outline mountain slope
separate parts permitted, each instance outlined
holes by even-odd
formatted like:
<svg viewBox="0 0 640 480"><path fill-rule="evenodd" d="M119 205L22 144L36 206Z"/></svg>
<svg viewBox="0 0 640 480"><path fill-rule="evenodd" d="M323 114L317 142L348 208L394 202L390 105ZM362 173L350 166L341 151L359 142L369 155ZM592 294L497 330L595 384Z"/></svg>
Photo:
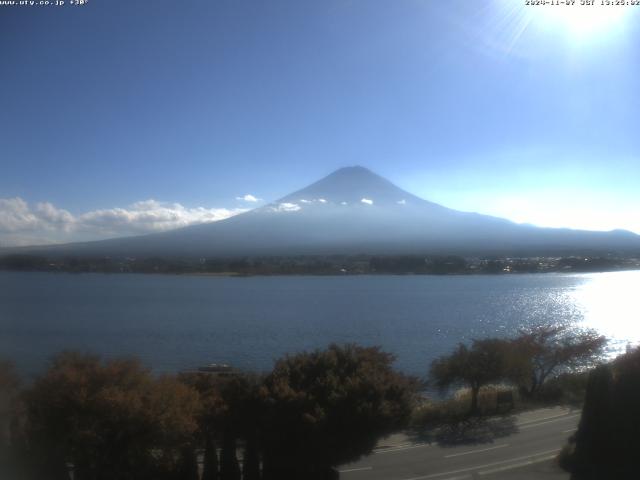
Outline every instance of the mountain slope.
<svg viewBox="0 0 640 480"><path fill-rule="evenodd" d="M219 222L197 225L162 233L94 242L72 244L28 250L49 255L86 255L191 257L257 255L326 254L444 253L522 255L562 254L598 251L640 250L640 236L625 231L593 232L564 229L550 229L518 224L491 216L456 211L422 199L405 191L363 167L348 167L336 171L322 179L273 203Z"/></svg>

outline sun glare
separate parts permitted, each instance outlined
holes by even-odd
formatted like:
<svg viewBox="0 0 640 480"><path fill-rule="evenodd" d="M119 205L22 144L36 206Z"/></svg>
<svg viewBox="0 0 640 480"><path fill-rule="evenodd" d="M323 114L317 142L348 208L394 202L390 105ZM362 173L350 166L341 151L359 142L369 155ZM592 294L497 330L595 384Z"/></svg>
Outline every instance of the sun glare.
<svg viewBox="0 0 640 480"><path fill-rule="evenodd" d="M546 27L563 29L573 37L587 38L608 33L619 27L631 11L639 6L629 4L605 0L577 0L573 3L569 0L562 4L555 4L555 1L545 5L525 6L525 8L529 8L534 22L541 23Z"/></svg>
<svg viewBox="0 0 640 480"><path fill-rule="evenodd" d="M618 34L623 30L632 14L640 10L640 0L492 0L492 15L489 29L491 44L501 46L503 50L512 53L517 49L521 39L525 33L532 30L552 35L559 33L566 36L570 42L582 44L602 40L611 35Z"/></svg>

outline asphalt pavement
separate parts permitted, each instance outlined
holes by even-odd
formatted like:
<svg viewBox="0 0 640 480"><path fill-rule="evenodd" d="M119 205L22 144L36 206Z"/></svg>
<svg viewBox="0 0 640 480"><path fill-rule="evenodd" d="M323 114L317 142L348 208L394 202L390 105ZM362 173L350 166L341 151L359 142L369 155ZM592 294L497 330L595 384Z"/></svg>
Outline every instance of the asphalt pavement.
<svg viewBox="0 0 640 480"><path fill-rule="evenodd" d="M570 476L555 465L555 458L559 451L576 428L580 417L580 411L558 407L531 411L515 415L474 419L433 432L394 435L382 441L374 453L358 461L339 467L341 480L464 480L481 478L491 480L566 480Z"/></svg>

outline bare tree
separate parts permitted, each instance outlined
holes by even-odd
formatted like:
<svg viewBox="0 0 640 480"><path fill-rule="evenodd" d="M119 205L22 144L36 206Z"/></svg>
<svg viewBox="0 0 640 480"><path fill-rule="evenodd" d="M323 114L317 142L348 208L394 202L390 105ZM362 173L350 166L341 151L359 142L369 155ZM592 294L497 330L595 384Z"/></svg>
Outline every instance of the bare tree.
<svg viewBox="0 0 640 480"><path fill-rule="evenodd" d="M574 327L561 325L543 325L523 331L512 343L512 353L509 360L510 368L509 376L518 384L523 392L529 396L535 395L541 386L550 378L560 373L582 370L593 366L601 359L604 348L607 342L606 338L598 334L593 330L581 330Z"/></svg>
<svg viewBox="0 0 640 480"><path fill-rule="evenodd" d="M458 383L469 386L471 390L471 413L478 413L478 395L481 387L495 381L499 381L505 377L507 370L507 360L509 348L509 342L501 339L485 339L481 340L473 340L471 348L461 343L453 353L438 358L432 362L430 372L431 378L439 388L444 389Z"/></svg>

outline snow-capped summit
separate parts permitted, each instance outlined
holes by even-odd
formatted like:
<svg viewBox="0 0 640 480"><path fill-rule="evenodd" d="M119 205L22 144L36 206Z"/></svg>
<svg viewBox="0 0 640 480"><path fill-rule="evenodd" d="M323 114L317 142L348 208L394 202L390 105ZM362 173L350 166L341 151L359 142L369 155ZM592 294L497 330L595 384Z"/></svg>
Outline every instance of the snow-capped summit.
<svg viewBox="0 0 640 480"><path fill-rule="evenodd" d="M340 204L356 204L363 203L367 204L386 205L398 204L398 202L411 200L421 202L425 201L403 190L384 178L361 166L354 166L339 169L318 181L279 200L278 203L310 203L314 202Z"/></svg>

